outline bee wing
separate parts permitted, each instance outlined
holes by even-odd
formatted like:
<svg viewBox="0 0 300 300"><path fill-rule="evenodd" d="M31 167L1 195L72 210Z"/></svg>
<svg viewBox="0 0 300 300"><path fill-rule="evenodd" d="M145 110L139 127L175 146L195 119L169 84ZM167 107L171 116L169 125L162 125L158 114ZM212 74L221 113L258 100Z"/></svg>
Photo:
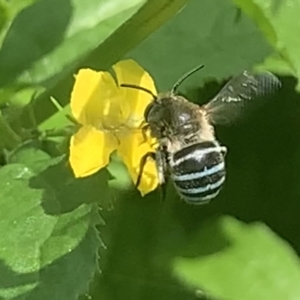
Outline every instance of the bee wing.
<svg viewBox="0 0 300 300"><path fill-rule="evenodd" d="M253 74L248 71L243 71L242 73L232 78L211 101L204 105L203 107L207 114L211 123L216 124L228 124L233 122L242 116L244 109L248 107L250 108L256 106L261 103L270 96L274 95L277 89L281 88L281 83L277 77L271 73L267 72L259 74Z"/></svg>

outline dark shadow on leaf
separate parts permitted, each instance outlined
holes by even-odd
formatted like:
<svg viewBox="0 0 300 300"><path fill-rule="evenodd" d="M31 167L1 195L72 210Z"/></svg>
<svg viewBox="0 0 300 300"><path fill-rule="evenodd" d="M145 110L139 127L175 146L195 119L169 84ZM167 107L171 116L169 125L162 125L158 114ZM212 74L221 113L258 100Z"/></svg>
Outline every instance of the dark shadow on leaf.
<svg viewBox="0 0 300 300"><path fill-rule="evenodd" d="M40 183L41 181L45 182L51 187L51 191L47 190L44 190L42 205L46 213L52 215L60 215L74 210L78 207L83 204L98 203L103 206L104 201L110 201L111 195L108 186L109 173L105 168L93 175L85 178L75 178L66 159L59 159L55 164L51 165L42 171L35 177L31 179L30 184L32 188L40 189L43 188ZM49 197L49 192L55 194L55 197Z"/></svg>
<svg viewBox="0 0 300 300"><path fill-rule="evenodd" d="M3 260L0 260L0 279L1 277L0 284L0 290L5 289L10 289L14 288L28 284L32 284L36 282L38 278L38 274L36 273L19 274L14 271L8 266L6 264Z"/></svg>
<svg viewBox="0 0 300 300"><path fill-rule="evenodd" d="M161 245L170 255L170 257L180 256L191 257L195 257L214 254L230 246L231 243L223 233L221 226L215 221L221 214L217 208L219 204L217 199L215 199L208 204L198 205L197 206L185 203L177 194L172 184L169 184L167 194L167 200L160 214L159 222L161 222L159 237ZM208 239L204 243L203 236L204 236ZM208 223L207 219L211 219Z"/></svg>
<svg viewBox="0 0 300 300"><path fill-rule="evenodd" d="M95 300L101 297L105 299L130 299L134 300L139 299L147 300L162 299L195 299L209 300L210 298L195 288L186 286L173 276L171 266L172 259L176 256L187 255L186 250L192 242L192 235L187 239L182 230L182 225L173 210L176 204L187 206L187 204L181 202L168 191L166 200L162 203L159 191L155 191L145 197L140 197L137 192L129 191L120 194L116 202L115 210L110 212L103 212L103 216L107 221L107 226L102 229L101 233L108 250L99 254L102 259L102 274L95 278L90 295ZM198 251L194 248L193 255L197 256L212 252L212 248L207 248L206 252L199 246ZM214 251L218 251L221 246L216 244ZM173 189L169 185L169 190Z"/></svg>
<svg viewBox="0 0 300 300"><path fill-rule="evenodd" d="M202 291L192 288L193 287L188 288L181 283L167 272L158 268L150 268L148 269L153 273L145 277L134 273L134 269L132 273L126 272L115 274L105 274L99 275L95 278L94 287L88 298L81 298L80 300L86 299L94 300L102 298L104 293L106 299L120 300L123 299L131 299L138 300L136 299L154 300L158 299L167 300L171 299L174 300L218 300L210 297Z"/></svg>
<svg viewBox="0 0 300 300"><path fill-rule="evenodd" d="M56 48L64 38L68 25L72 16L72 5L70 0L41 0L26 8L18 14L11 25L5 38L0 53L0 87L10 83L18 76L32 66L36 62L41 59L47 54Z"/></svg>

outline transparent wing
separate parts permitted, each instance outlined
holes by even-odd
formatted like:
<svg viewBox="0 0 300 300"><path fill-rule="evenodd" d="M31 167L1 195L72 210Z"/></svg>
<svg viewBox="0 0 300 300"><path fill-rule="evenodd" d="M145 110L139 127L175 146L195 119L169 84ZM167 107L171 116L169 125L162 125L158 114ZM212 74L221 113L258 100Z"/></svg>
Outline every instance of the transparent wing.
<svg viewBox="0 0 300 300"><path fill-rule="evenodd" d="M281 83L277 77L271 73L267 72L259 74L253 74L248 71L243 71L242 73L232 78L211 101L204 105L203 107L207 114L211 123L216 124L228 124L234 122L243 115L243 111L258 106L271 96L281 87Z"/></svg>

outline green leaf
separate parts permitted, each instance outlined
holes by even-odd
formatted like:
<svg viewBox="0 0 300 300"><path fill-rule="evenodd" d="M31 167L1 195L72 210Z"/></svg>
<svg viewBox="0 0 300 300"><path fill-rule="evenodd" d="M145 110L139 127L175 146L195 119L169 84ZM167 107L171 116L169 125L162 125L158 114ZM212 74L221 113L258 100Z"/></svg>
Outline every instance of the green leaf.
<svg viewBox="0 0 300 300"><path fill-rule="evenodd" d="M70 210L83 202L90 203L97 203L104 207L111 205L112 199L112 194L108 186L108 181L111 176L106 169L103 169L92 176L76 179L66 159L66 156L61 156L53 159L43 150L41 150L41 146L42 142L33 140L26 143L15 149L8 157L10 163L21 163L38 173L38 177L42 178L52 185L53 188L56 192L61 205L63 206L67 205L67 210Z"/></svg>
<svg viewBox="0 0 300 300"><path fill-rule="evenodd" d="M97 251L102 244L94 225L104 222L99 217L96 199L102 196L101 189L105 192L103 186L97 189L95 179L81 180L75 180L68 170L65 161L58 159L49 159L41 152L35 151L37 162L34 161L33 150L22 148L19 154L15 153L15 160L21 159L27 164L10 164L0 169L0 188L1 192L0 203L0 236L0 296L7 300L12 298L37 300L49 298L49 291L51 291L51 299L77 299L78 295L86 292L97 268ZM45 157L42 168L41 159Z"/></svg>
<svg viewBox="0 0 300 300"><path fill-rule="evenodd" d="M135 48L126 56L135 58L145 69L149 71L154 78L159 90L163 91L170 89L177 79L184 73L198 65L202 64L206 65L200 72L193 75L180 87L180 92L185 92L191 87L195 87L200 88L203 83L203 79L223 79L236 74L245 69L254 67L253 65L263 61L267 55L271 52L271 48L265 41L265 39L249 18L243 14L237 17L237 8L229 1L203 0L194 0L189 2L185 9L172 20L166 24L158 31L153 34L136 48Z"/></svg>
<svg viewBox="0 0 300 300"><path fill-rule="evenodd" d="M17 78L19 83L26 84L36 84L44 81L63 71L68 68L81 58L100 44L109 36L123 23L135 13L144 0L131 0L127 1L115 0L96 0L85 2L78 0L41 0L26 8L19 13L14 20L4 40L3 45L0 51L0 86L10 83Z"/></svg>
<svg viewBox="0 0 300 300"><path fill-rule="evenodd" d="M283 1L271 0L231 0L254 20L260 28L272 46L279 52L282 57L299 79L300 77L300 58L299 54L300 42L299 38L300 26L298 21L300 12L300 2L297 0L292 0L287 3Z"/></svg>
<svg viewBox="0 0 300 300"><path fill-rule="evenodd" d="M27 168L22 165L15 164L4 167L0 170L0 182L1 196L0 198L1 216L0 220L1 224L0 256L1 260L0 269L0 275L2 279L0 285L0 295L6 298L18 295L34 288L37 284L39 276L38 272L40 268L40 253L39 248L49 237L55 226L56 220L55 216L45 214L41 205L44 191L41 189L33 189L28 186L30 179L34 174ZM49 189L45 182L39 182L40 186ZM48 200L56 201L53 194L52 200L49 196ZM11 287L7 291L5 287Z"/></svg>
<svg viewBox="0 0 300 300"><path fill-rule="evenodd" d="M269 300L296 300L300 298L300 268L299 259L291 247L284 241L277 236L267 227L261 223L257 223L248 225L238 221L230 217L221 217L220 219L205 223L200 231L197 240L198 256L190 257L178 257L174 259L173 265L175 274L182 280L189 285L197 287L204 290L221 299L238 300L255 300L260 299Z"/></svg>

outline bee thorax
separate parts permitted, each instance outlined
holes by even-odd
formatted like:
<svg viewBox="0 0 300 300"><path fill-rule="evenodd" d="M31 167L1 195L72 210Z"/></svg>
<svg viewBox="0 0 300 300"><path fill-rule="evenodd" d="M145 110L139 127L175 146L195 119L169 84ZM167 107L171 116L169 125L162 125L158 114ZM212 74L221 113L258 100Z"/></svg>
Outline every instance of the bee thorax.
<svg viewBox="0 0 300 300"><path fill-rule="evenodd" d="M200 129L198 133L199 137L199 142L208 141L214 141L215 139L215 133L214 128L210 123L205 111L201 111L201 113L199 119Z"/></svg>

